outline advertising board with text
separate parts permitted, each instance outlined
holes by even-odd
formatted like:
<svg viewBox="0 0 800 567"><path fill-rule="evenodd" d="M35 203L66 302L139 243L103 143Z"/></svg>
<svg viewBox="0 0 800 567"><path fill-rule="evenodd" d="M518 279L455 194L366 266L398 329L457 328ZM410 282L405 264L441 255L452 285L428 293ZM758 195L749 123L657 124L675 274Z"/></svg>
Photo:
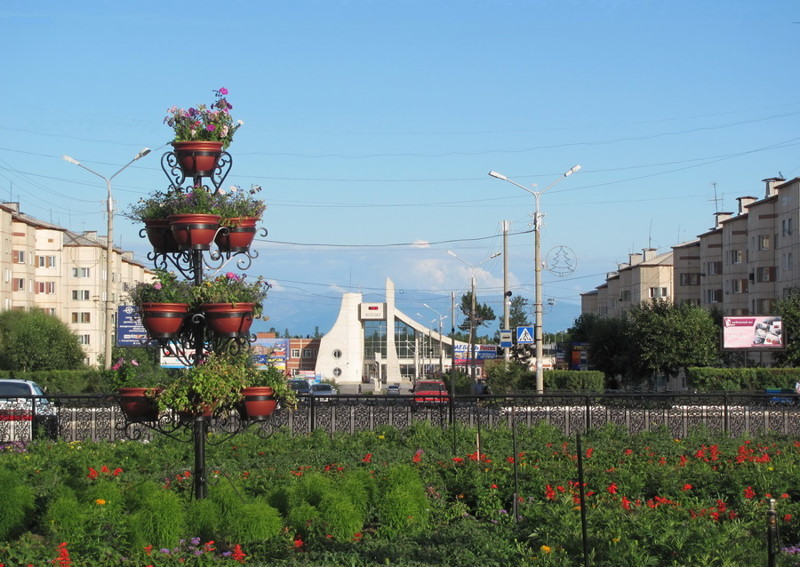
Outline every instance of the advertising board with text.
<svg viewBox="0 0 800 567"><path fill-rule="evenodd" d="M781 318L776 316L744 316L740 317L723 317L723 349L746 349L750 350L771 349L784 349L784 331Z"/></svg>

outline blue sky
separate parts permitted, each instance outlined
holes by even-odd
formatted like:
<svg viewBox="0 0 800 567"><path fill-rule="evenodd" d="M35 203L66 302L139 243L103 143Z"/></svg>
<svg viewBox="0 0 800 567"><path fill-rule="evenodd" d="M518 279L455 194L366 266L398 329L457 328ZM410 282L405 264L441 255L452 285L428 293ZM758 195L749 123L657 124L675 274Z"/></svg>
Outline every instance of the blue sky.
<svg viewBox="0 0 800 567"><path fill-rule="evenodd" d="M543 272L544 296L556 304L545 309L544 331L564 330L579 312L580 293L592 290L631 253L649 247L664 251L711 228L715 211L736 211L736 196L763 196L762 178L800 176L800 107L797 66L800 6L790 1L703 1L331 0L194 2L30 1L6 0L0 8L5 113L0 124L0 196L18 202L25 213L77 230L105 231L105 186L102 180L60 159L64 153L109 176L146 145L154 151L114 179L116 210L167 184L159 162L172 137L162 121L168 107L212 102L214 88L228 87L233 116L245 122L229 150L235 160L227 183L264 186L266 238L257 241L258 258L248 272L265 275L274 285L266 310L270 325L297 333L326 332L334 322L342 291L363 291L366 301L381 301L386 278L395 281L399 308L427 323L438 317L424 303L449 316L451 292L458 298L470 285L471 268L446 253L450 249L474 267L480 300L502 313L503 258L484 261L502 247L501 221L510 221L509 280L514 294L533 300L532 195L486 174L495 169L525 186L545 187L577 163L583 168L542 195L542 254L563 246L575 254L575 272L565 276ZM144 260L147 247L132 223L117 215L114 241Z"/></svg>

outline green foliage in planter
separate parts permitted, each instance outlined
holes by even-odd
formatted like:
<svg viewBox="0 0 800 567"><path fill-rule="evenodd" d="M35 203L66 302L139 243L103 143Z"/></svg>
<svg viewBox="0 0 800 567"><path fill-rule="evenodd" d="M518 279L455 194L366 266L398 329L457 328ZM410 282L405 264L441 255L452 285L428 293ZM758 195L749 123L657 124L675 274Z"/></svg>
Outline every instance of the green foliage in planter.
<svg viewBox="0 0 800 567"><path fill-rule="evenodd" d="M155 272L155 280L147 282L137 282L128 293L130 302L140 309L143 303L190 303L191 299L192 286L186 281L179 279L175 273L160 269Z"/></svg>
<svg viewBox="0 0 800 567"><path fill-rule="evenodd" d="M187 534L186 523L185 504L175 492L165 490L154 482L148 481L138 485L130 494L128 505L133 512L127 516L127 527L131 535L132 547L138 549L151 545L158 548L170 547Z"/></svg>
<svg viewBox="0 0 800 567"><path fill-rule="evenodd" d="M261 186L253 184L249 190L244 190L238 186L232 186L226 191L220 191L217 213L222 216L222 224L231 225L225 219L240 218L261 218L266 208L265 202L255 196L262 190Z"/></svg>
<svg viewBox="0 0 800 567"><path fill-rule="evenodd" d="M0 506L0 540L5 540L20 534L25 527L30 513L34 507L35 499L33 490L9 470L0 470L0 484L3 488L2 506Z"/></svg>
<svg viewBox="0 0 800 567"><path fill-rule="evenodd" d="M376 506L377 516L380 520L380 532L383 537L390 537L403 533L410 535L418 534L430 528L429 507L426 494L426 488L417 470L408 465L391 466L380 479Z"/></svg>
<svg viewBox="0 0 800 567"><path fill-rule="evenodd" d="M171 409L181 412L202 412L209 408L218 411L233 408L241 398L241 389L251 381L250 370L251 364L247 355L223 353L210 353L205 360L188 369L182 369L174 380L166 386L159 396L158 401L161 410Z"/></svg>
<svg viewBox="0 0 800 567"><path fill-rule="evenodd" d="M229 272L206 280L200 285L193 287L191 291L194 305L198 306L207 303L216 303L229 304L234 307L243 303L254 303L253 317L258 318L262 315L263 303L266 299L269 285L261 275L254 280L248 280L246 274L236 274Z"/></svg>

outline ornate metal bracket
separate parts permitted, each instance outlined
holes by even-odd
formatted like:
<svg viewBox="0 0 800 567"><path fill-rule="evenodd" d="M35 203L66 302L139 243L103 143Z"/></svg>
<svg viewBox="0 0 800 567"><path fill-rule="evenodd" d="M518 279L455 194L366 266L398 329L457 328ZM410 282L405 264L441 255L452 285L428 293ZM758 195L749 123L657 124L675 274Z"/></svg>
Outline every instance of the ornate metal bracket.
<svg viewBox="0 0 800 567"><path fill-rule="evenodd" d="M162 155L161 163L162 169L169 181L171 186L177 188L181 187L187 178L183 170L180 166L176 152L167 152ZM232 167L232 157L228 152L224 151L220 154L216 167L208 178L217 191L219 190ZM192 186L200 185L202 181L202 177L196 177L192 179Z"/></svg>

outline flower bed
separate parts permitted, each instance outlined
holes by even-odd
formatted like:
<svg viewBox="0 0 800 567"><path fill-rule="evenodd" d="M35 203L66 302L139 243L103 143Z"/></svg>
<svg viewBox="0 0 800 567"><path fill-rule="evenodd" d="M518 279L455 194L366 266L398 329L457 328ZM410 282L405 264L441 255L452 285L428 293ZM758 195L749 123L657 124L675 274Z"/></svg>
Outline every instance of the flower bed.
<svg viewBox="0 0 800 567"><path fill-rule="evenodd" d="M354 435L313 434L299 438L278 433L267 440L244 434L228 443L208 448L212 482L206 500L192 499L192 474L174 464L191 462L190 447L162 438L150 443L35 443L26 447L8 446L0 460L0 479L5 489L0 521L0 563L7 565L200 565L220 563L326 565L578 565L582 563L581 511L585 512L591 565L751 565L767 563L766 523L769 500L774 499L783 551L778 565L796 565L793 543L800 541L798 474L800 459L800 441L771 438L732 439L698 433L680 441L663 434L628 435L609 427L582 437L583 500L578 482L576 437L566 437L550 427L519 428L514 439L508 429L481 430L478 450L476 429L442 430L421 425L402 431L390 428Z"/></svg>

